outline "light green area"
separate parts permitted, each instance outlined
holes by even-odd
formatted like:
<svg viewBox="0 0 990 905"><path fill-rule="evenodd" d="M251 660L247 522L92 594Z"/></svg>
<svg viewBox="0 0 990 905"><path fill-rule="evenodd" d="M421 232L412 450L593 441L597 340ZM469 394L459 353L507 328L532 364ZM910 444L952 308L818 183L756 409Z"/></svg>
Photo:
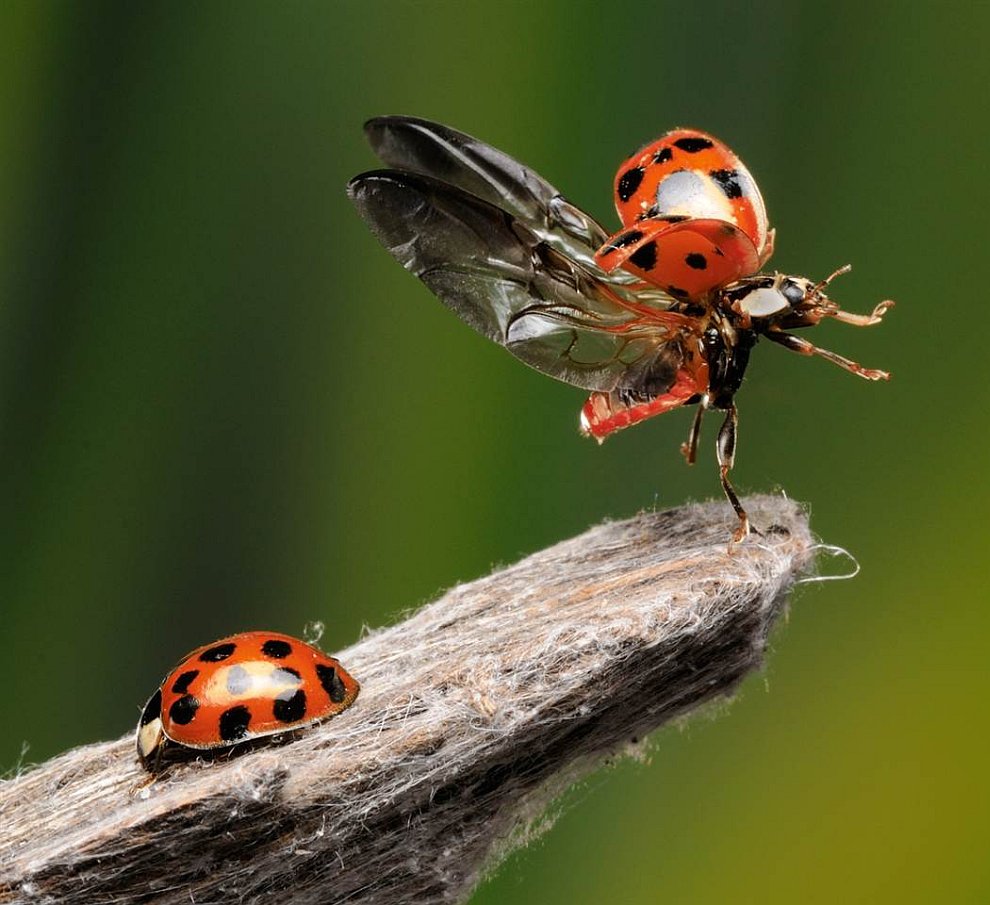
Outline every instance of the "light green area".
<svg viewBox="0 0 990 905"><path fill-rule="evenodd" d="M973 903L990 901L987 752L987 450L986 256L975 214L986 209L990 8L982 4L876 3L657 4L366 2L316 4L4 3L0 15L0 562L4 652L0 662L0 766L13 767L26 741L29 761L127 731L162 673L185 651L225 633L262 626L297 633L312 619L326 622L325 647L334 650L451 585L608 518L718 493L709 424L699 465L688 471L676 452L691 419L677 412L595 447L575 434L581 393L532 373L460 324L382 252L350 208L342 188L352 174L375 165L359 130L366 116L400 111L435 118L482 137L529 163L611 226L611 175L630 151L676 124L707 128L737 149L761 183L778 235L777 267L817 278L851 260L834 295L858 312L889 296L899 305L875 331L825 325L815 340L896 376L877 386L777 348L759 348L742 394L738 485L756 492L778 487L812 504L815 531L858 555L862 576L799 593L764 673L724 713L657 736L650 765L620 764L568 795L554 831L509 862L474 902Z"/></svg>

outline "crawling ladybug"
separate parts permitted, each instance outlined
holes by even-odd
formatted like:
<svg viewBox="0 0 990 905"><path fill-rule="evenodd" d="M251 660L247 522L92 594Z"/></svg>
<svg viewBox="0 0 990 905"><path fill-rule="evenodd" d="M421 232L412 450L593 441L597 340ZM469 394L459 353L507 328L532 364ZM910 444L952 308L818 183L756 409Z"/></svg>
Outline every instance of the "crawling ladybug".
<svg viewBox="0 0 990 905"><path fill-rule="evenodd" d="M847 313L825 293L830 281L850 268L842 267L823 280L760 271L773 253L774 237L759 189L746 167L728 147L710 135L694 129L677 129L662 136L621 164L614 181L615 203L623 228L610 236L592 217L566 200L551 184L498 149L437 123L402 115L372 118L364 128L376 155L388 168L357 175L348 186L350 197L380 243L468 324L541 372L592 392L581 412L580 431L601 441L613 432L684 405L699 406L682 452L690 464L695 460L702 415L709 407L726 413L716 445L721 484L739 519L735 542L750 532L749 520L728 478L735 456L737 417L736 398L754 346L761 337L799 354L819 356L870 382L889 379L888 372L864 367L790 332L830 319L858 327L877 325L894 302L883 301L868 314Z"/></svg>
<svg viewBox="0 0 990 905"><path fill-rule="evenodd" d="M191 652L169 673L144 708L137 729L137 752L142 765L152 773L158 771L164 752L172 745L179 749L218 749L307 726L338 714L350 706L359 694L359 684L335 659L299 639L273 632L253 631L227 637Z"/></svg>

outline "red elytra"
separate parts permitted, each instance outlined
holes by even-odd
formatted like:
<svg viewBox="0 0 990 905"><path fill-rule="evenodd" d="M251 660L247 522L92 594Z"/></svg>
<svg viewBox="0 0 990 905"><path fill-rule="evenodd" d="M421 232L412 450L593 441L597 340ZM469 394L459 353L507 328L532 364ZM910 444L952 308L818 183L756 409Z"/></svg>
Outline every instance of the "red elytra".
<svg viewBox="0 0 990 905"><path fill-rule="evenodd" d="M894 302L882 301L866 316L846 312L824 291L845 266L820 281L778 273L758 273L773 253L774 237L759 190L748 170L728 147L705 132L678 128L648 145L621 165L615 179L616 206L624 228L610 236L591 216L566 200L554 186L508 155L468 135L430 121L408 116L387 116L370 119L364 128L374 151L387 168L357 175L347 186L352 202L383 246L470 326L537 370L592 393L581 411L580 431L601 441L613 432L683 405L699 406L682 452L690 464L695 459L703 412L711 408L726 412L716 445L721 486L739 519L734 541L749 533L749 520L728 477L734 462L737 427L736 397L757 339L764 338L804 356L819 356L869 381L890 379L885 371L867 368L789 332L831 319L855 326L877 325Z"/></svg>
<svg viewBox="0 0 990 905"><path fill-rule="evenodd" d="M625 228L607 239L596 255L596 260L607 273L621 267L678 299L691 300L754 273L769 259L773 249L773 232L769 227L765 206L757 185L743 163L727 146L703 131L680 129L671 131L632 156L619 167L615 179L615 207Z"/></svg>
<svg viewBox="0 0 990 905"><path fill-rule="evenodd" d="M758 254L750 238L734 224L714 219L685 219L663 217L645 219L634 226L613 235L595 256L597 262L607 273L621 267L651 285L661 289L680 300L696 299L715 288L727 285L758 270L760 265Z"/></svg>
<svg viewBox="0 0 990 905"><path fill-rule="evenodd" d="M295 730L332 717L349 707L359 694L360 685L336 660L302 640L276 632L254 631L235 634L199 648L186 655L167 676L145 706L137 730L137 751L143 767L155 773L165 751L171 747L199 750L229 747L250 740Z"/></svg>
<svg viewBox="0 0 990 905"><path fill-rule="evenodd" d="M674 129L647 145L620 165L614 181L616 208L624 227L654 216L686 216L694 218L712 218L734 223L749 236L761 255L771 235L764 203L754 179L737 155L715 137L695 129ZM692 191L675 191L668 178L677 173L689 173L694 175L688 182Z"/></svg>

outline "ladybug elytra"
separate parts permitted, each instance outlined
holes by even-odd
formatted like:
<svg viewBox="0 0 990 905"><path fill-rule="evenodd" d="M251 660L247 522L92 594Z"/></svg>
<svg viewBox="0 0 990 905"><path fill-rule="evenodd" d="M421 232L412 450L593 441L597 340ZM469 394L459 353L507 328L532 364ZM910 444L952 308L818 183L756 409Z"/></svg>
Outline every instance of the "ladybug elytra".
<svg viewBox="0 0 990 905"><path fill-rule="evenodd" d="M230 636L192 651L169 673L144 708L137 729L137 752L143 766L152 773L156 772L164 752L171 747L198 750L227 748L250 740L295 730L332 717L349 707L357 697L360 686L335 659L299 639L273 632L252 631Z"/></svg>

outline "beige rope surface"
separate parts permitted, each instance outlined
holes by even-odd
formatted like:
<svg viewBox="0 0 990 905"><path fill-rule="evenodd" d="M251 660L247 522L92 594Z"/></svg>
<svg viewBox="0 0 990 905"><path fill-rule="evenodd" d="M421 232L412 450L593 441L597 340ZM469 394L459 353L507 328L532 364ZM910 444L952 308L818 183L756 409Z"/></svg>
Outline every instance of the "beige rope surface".
<svg viewBox="0 0 990 905"><path fill-rule="evenodd" d="M696 505L600 526L480 580L453 589L404 621L368 636L338 656L363 685L353 708L294 741L219 760L184 764L144 789L131 737L75 749L0 785L0 902L131 903L432 903L464 901L486 870L526 837L547 804L573 781L662 724L730 691L761 662L767 635L795 578L810 565L813 541L800 507L781 497L755 497L745 501L755 524L767 532L726 553L736 516L723 502Z"/></svg>

